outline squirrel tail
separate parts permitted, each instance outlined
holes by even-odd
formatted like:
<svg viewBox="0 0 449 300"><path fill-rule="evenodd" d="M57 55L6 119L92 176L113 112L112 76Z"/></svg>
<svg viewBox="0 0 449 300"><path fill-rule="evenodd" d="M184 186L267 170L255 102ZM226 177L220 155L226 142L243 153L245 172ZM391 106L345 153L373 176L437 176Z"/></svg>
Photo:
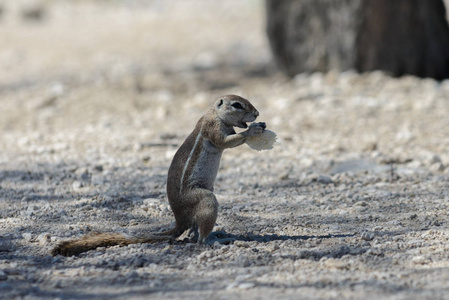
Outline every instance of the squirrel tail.
<svg viewBox="0 0 449 300"><path fill-rule="evenodd" d="M152 243L172 239L177 231L176 228L163 232L141 237L131 236L120 233L94 233L86 235L78 239L67 241L63 241L50 251L53 256L59 255L68 256L77 255L83 252L96 249L98 247L108 247L117 245L124 246L139 243Z"/></svg>

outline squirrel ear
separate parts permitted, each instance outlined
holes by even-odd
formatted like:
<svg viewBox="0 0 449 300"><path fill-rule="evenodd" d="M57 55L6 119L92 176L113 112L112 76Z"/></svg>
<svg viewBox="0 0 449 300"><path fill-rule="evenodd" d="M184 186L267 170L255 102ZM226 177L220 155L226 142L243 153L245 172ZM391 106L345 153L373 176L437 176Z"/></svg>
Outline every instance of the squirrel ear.
<svg viewBox="0 0 449 300"><path fill-rule="evenodd" d="M220 107L223 103L223 99L220 99L218 103L217 107Z"/></svg>

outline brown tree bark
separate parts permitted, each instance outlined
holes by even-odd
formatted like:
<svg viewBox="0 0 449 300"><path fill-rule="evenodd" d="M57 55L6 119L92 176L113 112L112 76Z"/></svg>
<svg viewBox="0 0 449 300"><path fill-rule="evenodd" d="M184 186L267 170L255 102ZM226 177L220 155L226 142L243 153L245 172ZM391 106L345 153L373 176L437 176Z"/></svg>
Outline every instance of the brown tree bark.
<svg viewBox="0 0 449 300"><path fill-rule="evenodd" d="M355 69L361 72L375 70L383 70L394 76L408 74L439 79L449 78L449 28L446 18L446 11L442 0L266 0L267 12L267 32L275 59L282 70L291 76L304 72L326 71L333 69L341 71L351 69Z"/></svg>

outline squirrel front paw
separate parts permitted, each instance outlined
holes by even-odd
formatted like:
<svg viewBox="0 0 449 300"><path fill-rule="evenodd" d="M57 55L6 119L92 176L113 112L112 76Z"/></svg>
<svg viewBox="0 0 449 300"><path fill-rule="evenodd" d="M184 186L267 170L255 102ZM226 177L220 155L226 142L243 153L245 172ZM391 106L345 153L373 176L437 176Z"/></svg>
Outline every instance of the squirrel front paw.
<svg viewBox="0 0 449 300"><path fill-rule="evenodd" d="M260 134L264 131L266 127L266 123L264 122L257 122L259 123L254 123L250 124L248 130L246 131L247 135L248 136L252 136Z"/></svg>

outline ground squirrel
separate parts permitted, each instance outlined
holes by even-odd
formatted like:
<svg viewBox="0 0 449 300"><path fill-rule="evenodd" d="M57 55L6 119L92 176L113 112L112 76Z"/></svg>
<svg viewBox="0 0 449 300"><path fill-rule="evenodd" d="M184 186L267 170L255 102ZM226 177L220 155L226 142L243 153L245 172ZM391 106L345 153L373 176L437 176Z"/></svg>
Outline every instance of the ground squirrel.
<svg viewBox="0 0 449 300"><path fill-rule="evenodd" d="M218 203L213 191L213 186L218 170L223 149L236 147L244 143L247 137L258 135L262 133L266 127L265 123L253 123L248 127L247 123L255 121L259 114L255 107L247 100L237 95L228 95L219 98L204 116L198 121L194 130L187 138L177 151L173 159L168 172L167 187L168 200L176 220L176 226L171 230L161 233L156 233L143 237L134 237L119 233L104 233L90 234L76 240L62 242L51 251L53 255L61 254L66 256L75 255L101 246L126 245L137 243L153 242L177 238L187 230L191 231L198 243L205 243L216 222L218 207ZM234 127L249 128L241 133L234 132Z"/></svg>

